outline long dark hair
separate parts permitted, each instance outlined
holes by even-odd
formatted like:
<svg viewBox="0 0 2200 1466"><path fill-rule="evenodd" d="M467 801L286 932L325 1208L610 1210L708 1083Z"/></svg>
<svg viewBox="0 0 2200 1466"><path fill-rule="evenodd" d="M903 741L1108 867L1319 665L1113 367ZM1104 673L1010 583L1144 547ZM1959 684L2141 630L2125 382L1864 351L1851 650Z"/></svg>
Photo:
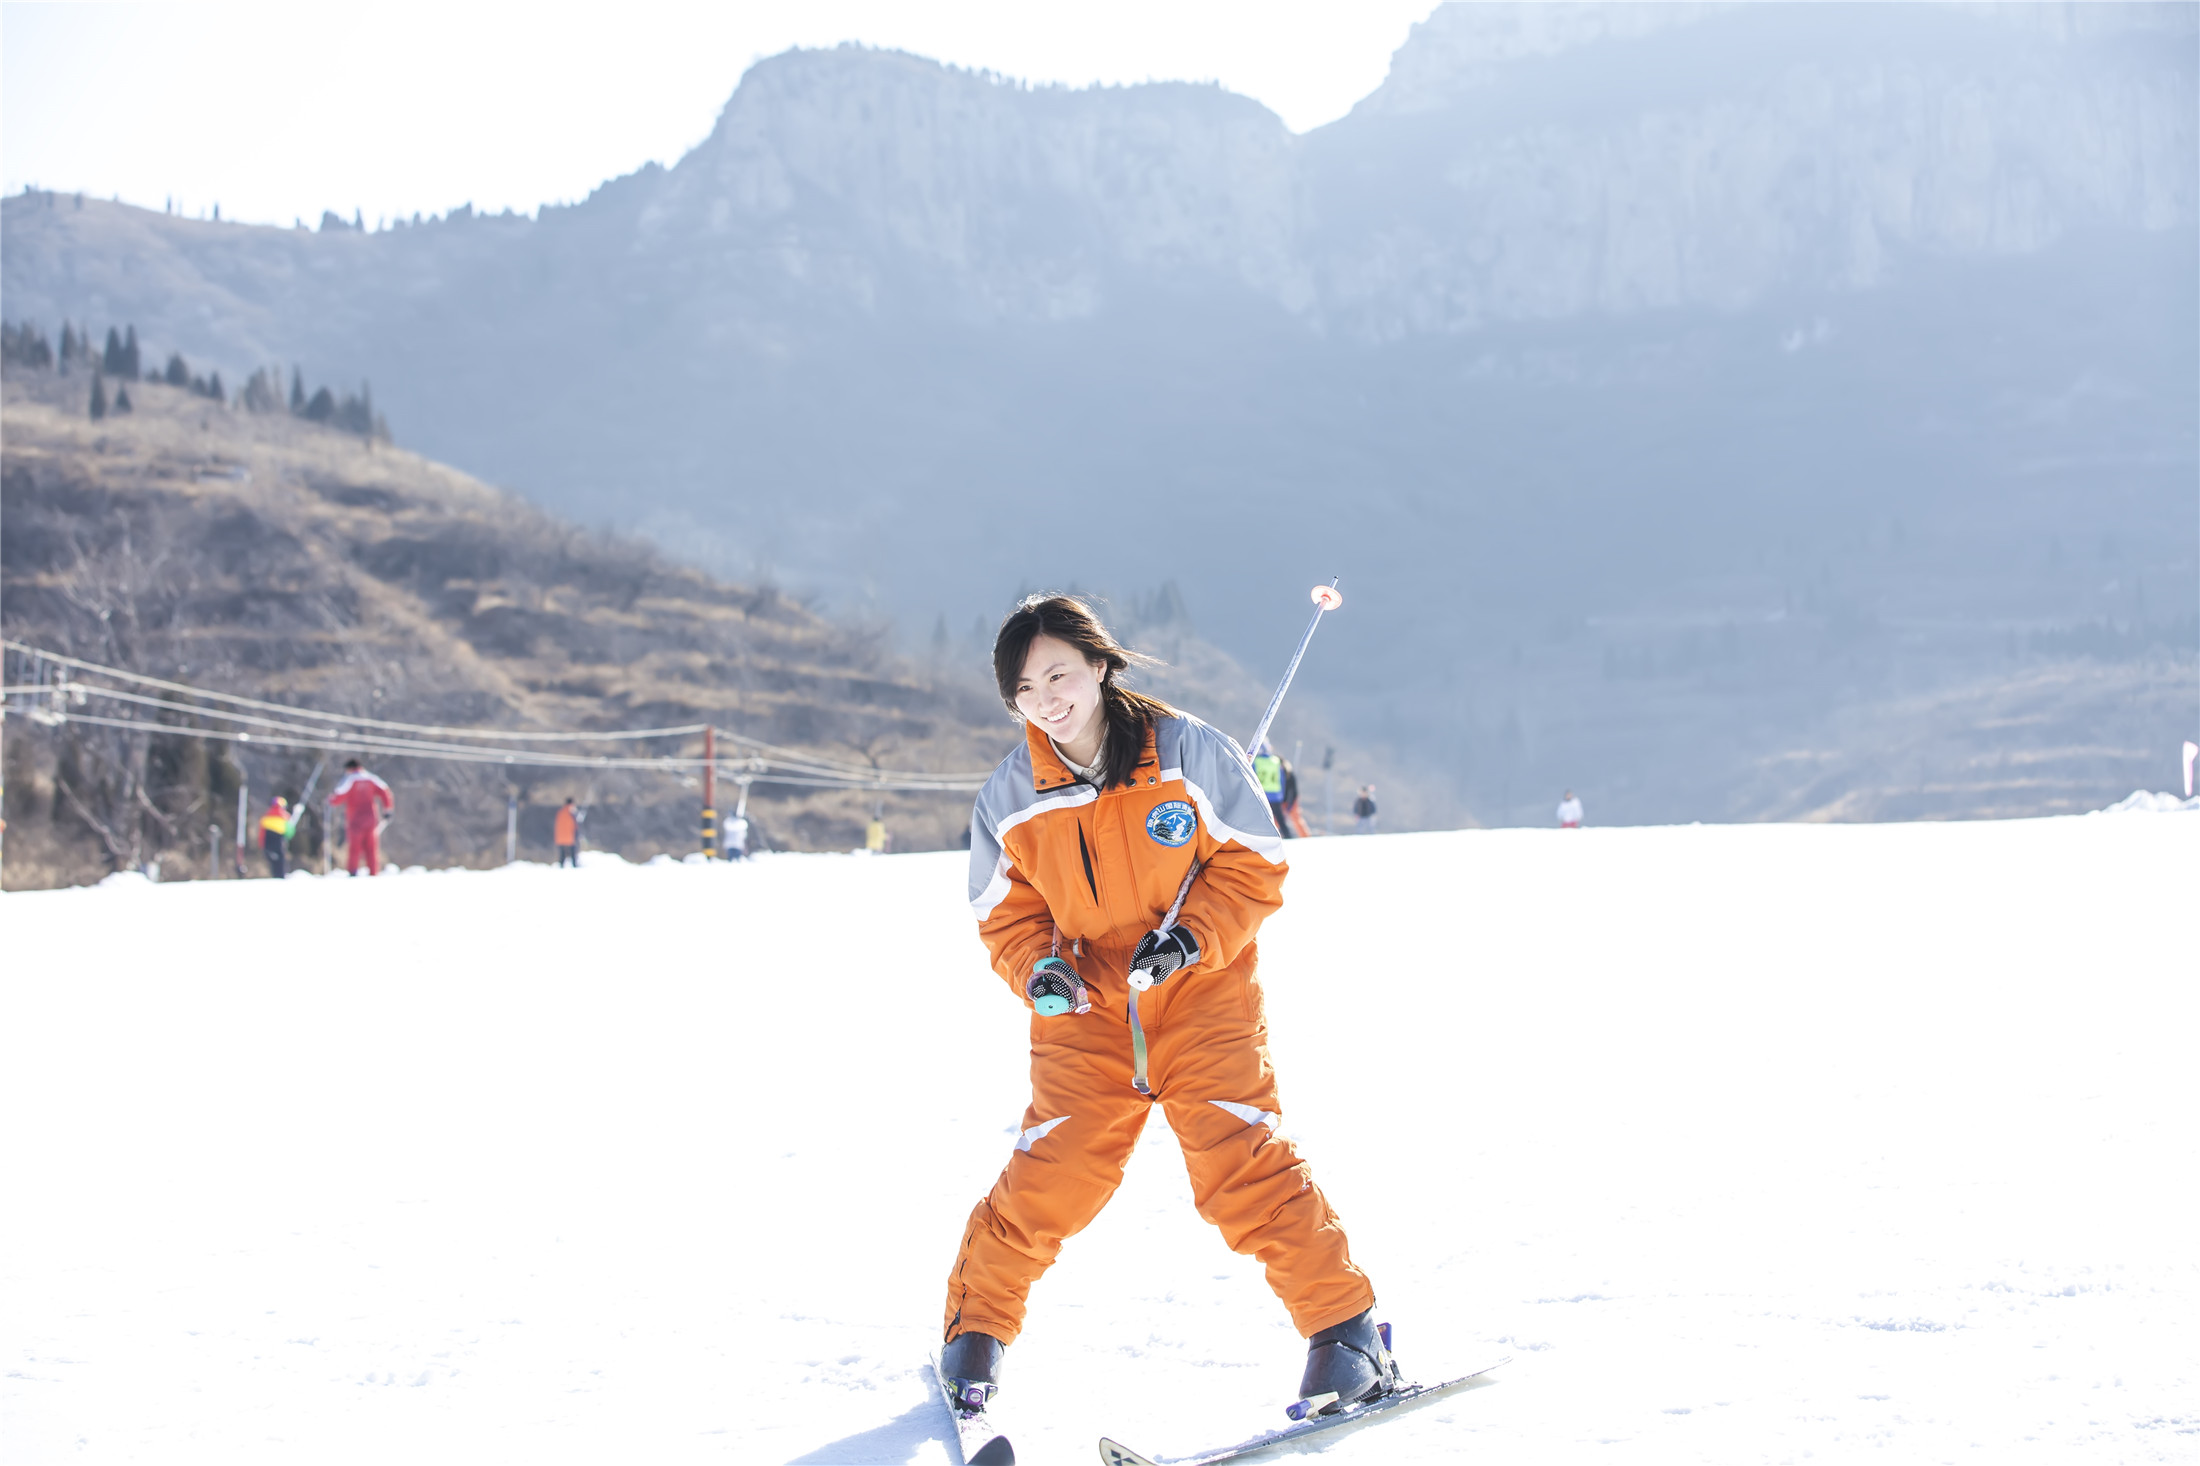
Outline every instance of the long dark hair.
<svg viewBox="0 0 2200 1466"><path fill-rule="evenodd" d="M1102 788L1128 783L1143 751L1146 733L1157 718L1175 715L1176 710L1163 701L1122 686L1116 679L1133 666L1155 665L1157 660L1120 644L1086 602L1064 593L1028 595L1006 616L997 633L993 651L993 664L1000 695L1012 714L1022 717L1016 708L1015 690L1034 639L1045 634L1075 647L1088 663L1101 664L1100 682L1106 731Z"/></svg>

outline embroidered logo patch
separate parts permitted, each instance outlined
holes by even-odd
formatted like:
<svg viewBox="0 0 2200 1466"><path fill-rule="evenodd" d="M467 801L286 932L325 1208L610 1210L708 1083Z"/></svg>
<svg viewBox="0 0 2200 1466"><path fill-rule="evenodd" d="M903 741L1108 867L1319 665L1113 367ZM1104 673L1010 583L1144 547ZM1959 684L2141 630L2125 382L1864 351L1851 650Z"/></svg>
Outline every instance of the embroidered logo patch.
<svg viewBox="0 0 2200 1466"><path fill-rule="evenodd" d="M1197 816L1192 804L1181 800L1170 800L1155 806L1148 815L1146 825L1149 836L1157 842L1173 848L1183 846L1192 839L1198 828Z"/></svg>

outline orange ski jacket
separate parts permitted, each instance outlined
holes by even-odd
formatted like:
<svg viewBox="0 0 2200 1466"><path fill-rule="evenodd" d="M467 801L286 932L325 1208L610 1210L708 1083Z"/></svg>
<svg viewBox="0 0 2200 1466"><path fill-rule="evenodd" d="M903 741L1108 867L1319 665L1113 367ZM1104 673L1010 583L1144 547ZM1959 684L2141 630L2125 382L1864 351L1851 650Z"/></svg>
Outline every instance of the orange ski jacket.
<svg viewBox="0 0 2200 1466"><path fill-rule="evenodd" d="M948 1280L942 1338L973 1329L1009 1344L1021 1333L1030 1288L1113 1195L1148 1116L1158 1105L1180 1144L1196 1208L1234 1251L1258 1259L1301 1335L1310 1336L1373 1306L1373 1285L1351 1260L1344 1228L1295 1146L1279 1132L1283 1105L1268 1048L1256 929L1281 903L1284 846L1242 749L1195 717L1157 719L1129 783L1102 791L1077 778L1036 727L995 772L978 798L972 821L971 901L994 966L1022 1002L1034 963L1058 950L1083 977L1090 1011L1031 1018L1031 1098L998 1182L973 1210ZM1180 914L1201 947L1200 960L1143 993L1128 988L1127 962L1139 938L1162 922L1195 859L1203 863Z"/></svg>
<svg viewBox="0 0 2200 1466"><path fill-rule="evenodd" d="M1282 905L1283 845L1245 755L1235 741L1196 718L1181 714L1155 721L1130 782L1101 792L1069 770L1039 727L1027 725L1025 742L1000 764L974 803L969 896L994 967L1027 1006L1026 987L1036 960L1058 953L1072 962L1093 992L1124 992L1128 952L1162 921L1195 859L1204 866L1179 915L1202 949L1195 971L1229 968L1250 947L1261 922ZM1104 963L1078 960L1093 948Z"/></svg>

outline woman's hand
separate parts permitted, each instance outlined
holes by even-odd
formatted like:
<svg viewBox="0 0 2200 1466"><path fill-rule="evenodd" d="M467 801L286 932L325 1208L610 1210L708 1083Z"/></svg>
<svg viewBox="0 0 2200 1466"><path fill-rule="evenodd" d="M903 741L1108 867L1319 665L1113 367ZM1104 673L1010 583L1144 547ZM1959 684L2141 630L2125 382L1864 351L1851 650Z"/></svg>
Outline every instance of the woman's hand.
<svg viewBox="0 0 2200 1466"><path fill-rule="evenodd" d="M1201 954L1199 943L1188 928L1182 924L1150 932L1141 940L1131 959L1128 980L1131 988L1142 991L1166 980L1170 975L1197 962Z"/></svg>
<svg viewBox="0 0 2200 1466"><path fill-rule="evenodd" d="M1042 1016L1059 1016L1066 1013L1083 1013L1089 1011L1090 1006L1082 980L1070 965L1058 956L1048 956L1035 962L1032 975L1027 984L1027 996L1032 1000L1035 1011Z"/></svg>

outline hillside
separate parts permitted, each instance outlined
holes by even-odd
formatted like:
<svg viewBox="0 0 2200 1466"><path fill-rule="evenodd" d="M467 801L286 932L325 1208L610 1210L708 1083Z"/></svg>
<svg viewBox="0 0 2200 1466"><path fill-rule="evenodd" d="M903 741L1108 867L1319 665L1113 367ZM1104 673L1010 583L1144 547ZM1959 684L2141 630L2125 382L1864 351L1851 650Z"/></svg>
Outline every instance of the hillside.
<svg viewBox="0 0 2200 1466"><path fill-rule="evenodd" d="M271 362L374 387L408 443L579 521L637 531L724 575L769 575L919 647L927 628L990 616L1015 586L1077 581L1134 602L1174 582L1199 633L1264 681L1278 673L1308 583L1341 573L1353 603L1294 706L1420 772L1432 824L1541 822L1566 784L1609 821L2038 814L2093 807L2148 782L2200 721L2200 559L2189 526L2200 461L2200 168L2191 5L1649 6L1445 5L1397 53L1388 82L1344 120L1299 138L1252 101L1202 86L1039 88L863 47L783 54L750 67L702 144L531 218L459 211L374 232L219 225L58 194L0 204L0 282L14 320L137 323L149 345L243 374Z"/></svg>
<svg viewBox="0 0 2200 1466"><path fill-rule="evenodd" d="M97 889L0 895L10 944L0 986L0 1162L22 1204L0 1209L1 1403L10 1462L377 1466L406 1461L842 1466L955 1462L952 1434L925 1375L956 1241L1018 1140L1033 1029L973 941L959 856L771 856L744 866L588 867L157 887L127 877ZM2189 916L2200 812L1990 823L1481 831L1308 842L1261 937L1260 969L1287 1130L1334 1202L1411 1377L1450 1376L1510 1355L1491 1385L1279 1460L1328 1466L1781 1466L1794 1461L2189 1466L2200 1418L2191 1196L2200 1085ZM1089 1463L1099 1434L1172 1457L1282 1424L1306 1349L1262 1279L1197 1216L1176 1139L1154 1114L1109 1205L1037 1285L1000 1396L1022 1462ZM318 933L309 973L256 955L264 933ZM877 972L870 988L815 977L825 947ZM158 933L153 953L110 958L105 932Z"/></svg>
<svg viewBox="0 0 2200 1466"><path fill-rule="evenodd" d="M14 641L197 686L338 713L430 725L569 732L714 724L731 735L824 759L893 771L984 774L1017 735L989 680L990 622L905 657L876 626L833 620L780 588L722 583L643 542L565 524L515 496L409 452L279 413L254 414L155 383L131 383L137 411L94 423L83 412L89 379L9 366L5 375L0 627ZM8 887L74 883L160 859L172 878L205 870L207 823L220 824L227 867L240 778L259 807L273 790L297 794L320 752L158 738L74 722L58 733L22 717L7 725ZM546 854L554 807L570 794L587 807L589 843L636 859L695 848L700 790L694 772L513 768L398 758L382 769L404 792L391 853L406 863L484 865L502 861L507 797L518 797L523 851ZM1165 660L1137 682L1244 738L1258 719L1269 689L1192 629L1174 592L1105 607L1121 633ZM766 781L756 784L750 812L759 849L845 849L859 843L875 797ZM1337 739L1318 715L1295 714L1285 752L1309 742L1306 813L1319 824L1325 787L1347 808L1357 782L1380 782L1392 822L1421 823L1427 802L1379 751ZM968 793L889 791L878 804L899 850L955 847L965 835ZM577 746L579 754L697 757L698 739ZM1324 749L1342 743L1330 786L1317 771ZM318 851L319 822L309 818L300 845Z"/></svg>
<svg viewBox="0 0 2200 1466"><path fill-rule="evenodd" d="M6 378L1 624L9 638L137 672L305 707L425 724L571 731L716 723L757 740L884 767L963 771L990 767L1014 734L976 679L929 676L891 653L872 631L831 622L778 589L719 583L639 543L566 525L511 495L409 452L302 421L225 409L174 387L133 383L136 412L94 423L81 410L87 381L10 368ZM235 784L245 777L258 807L275 788L297 793L317 755L138 735L73 724L51 731L18 717L7 728L8 885L62 884L159 858L174 872L203 871L209 820L232 832ZM401 797L390 850L401 863L480 864L502 859L507 793L518 791L529 852L542 852L552 808L569 794L588 803L590 843L635 857L694 849L699 793L693 773L549 770L377 759ZM763 847L844 848L859 843L870 800L859 795L759 785L752 812ZM952 846L967 818L967 795L887 795L887 821L905 848ZM645 752L695 757L700 742L689 738Z"/></svg>

